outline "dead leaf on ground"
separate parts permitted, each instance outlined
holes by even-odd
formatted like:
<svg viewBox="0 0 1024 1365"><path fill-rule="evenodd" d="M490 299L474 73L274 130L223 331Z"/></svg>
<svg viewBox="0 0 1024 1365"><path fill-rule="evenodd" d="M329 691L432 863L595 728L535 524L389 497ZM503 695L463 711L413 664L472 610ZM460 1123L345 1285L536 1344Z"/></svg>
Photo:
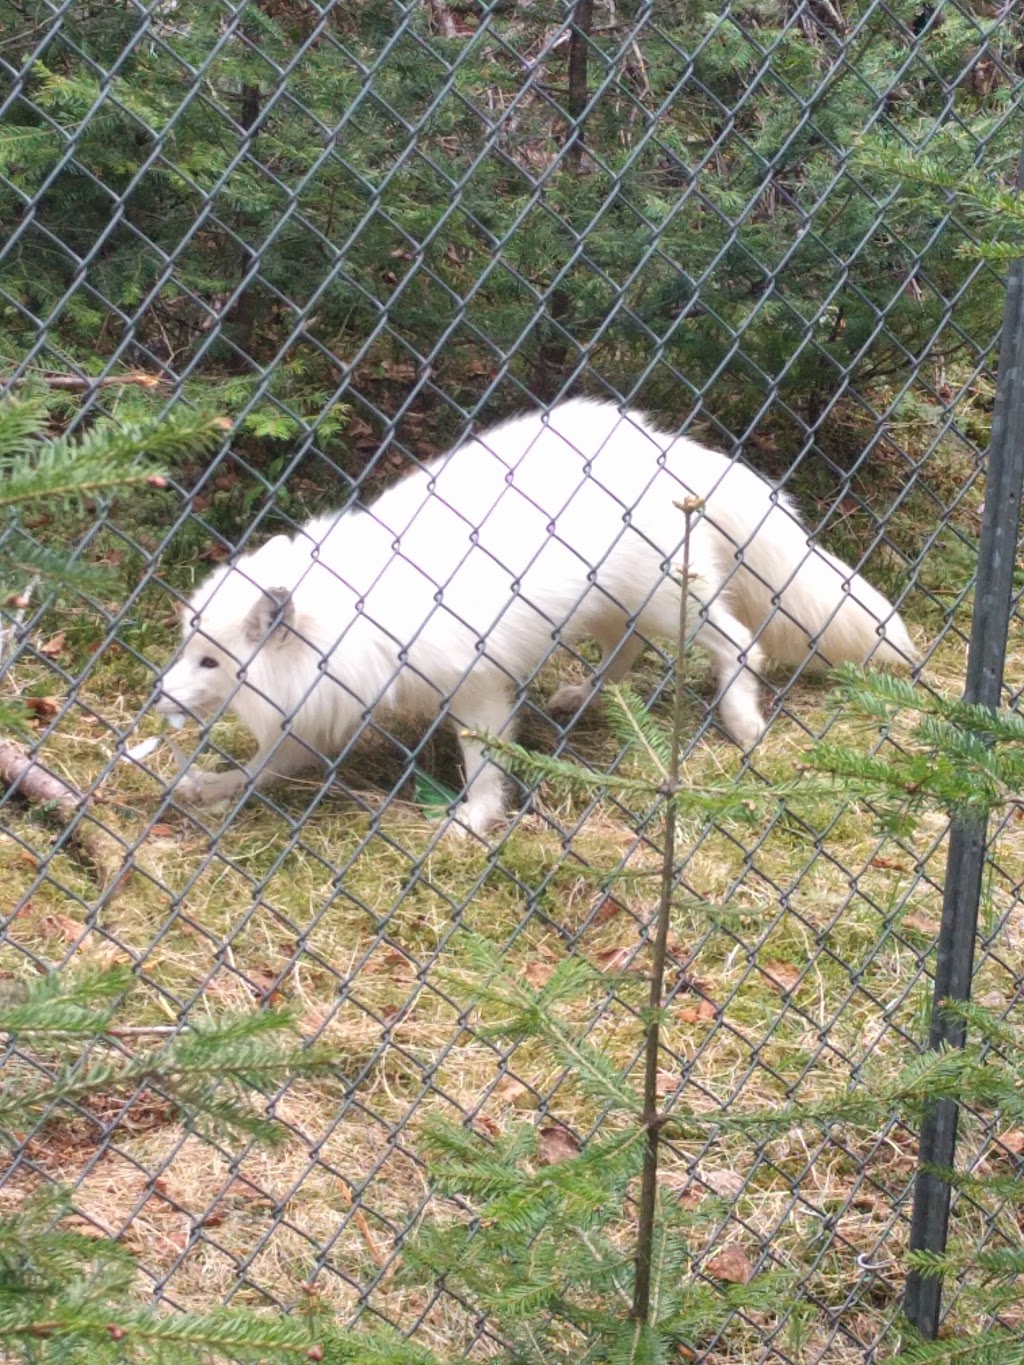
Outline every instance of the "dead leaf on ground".
<svg viewBox="0 0 1024 1365"><path fill-rule="evenodd" d="M26 708L32 712L35 720L40 721L50 720L57 716L60 710L60 704L57 698L52 696L45 697L23 697L22 701Z"/></svg>
<svg viewBox="0 0 1024 1365"><path fill-rule="evenodd" d="M279 974L266 967L253 966L247 968L243 979L256 995L270 1004L279 1003L282 997L280 987Z"/></svg>
<svg viewBox="0 0 1024 1365"><path fill-rule="evenodd" d="M596 901L591 923L595 926L603 925L619 914L624 913L624 906L610 894Z"/></svg>
<svg viewBox="0 0 1024 1365"><path fill-rule="evenodd" d="M62 653L65 647L65 631L59 631L48 640L38 646L38 652L43 655L50 658L56 658Z"/></svg>
<svg viewBox="0 0 1024 1365"><path fill-rule="evenodd" d="M739 1197L743 1190L745 1182L742 1176L738 1173L728 1169L701 1169L700 1177L704 1184L714 1192L724 1198L735 1199Z"/></svg>
<svg viewBox="0 0 1024 1365"><path fill-rule="evenodd" d="M634 960L634 948L630 946L606 949L596 952L593 956L594 963L600 971L607 973L621 972L631 968L636 969L636 964Z"/></svg>
<svg viewBox="0 0 1024 1365"><path fill-rule="evenodd" d="M930 938L936 936L939 931L939 922L926 914L915 912L904 915L900 922L900 927Z"/></svg>
<svg viewBox="0 0 1024 1365"><path fill-rule="evenodd" d="M718 1012L717 1006L711 1001L706 999L700 1001L697 1005L684 1007L676 1011L676 1017L682 1022L686 1023L709 1022L716 1019Z"/></svg>
<svg viewBox="0 0 1024 1365"><path fill-rule="evenodd" d="M73 943L80 939L84 931L84 926L79 922L68 916L55 912L49 912L38 921L37 928L47 937L59 938L68 943Z"/></svg>
<svg viewBox="0 0 1024 1365"><path fill-rule="evenodd" d="M996 1140L998 1147L1018 1158L1024 1156L1024 1129L1013 1129L1000 1134Z"/></svg>
<svg viewBox="0 0 1024 1365"><path fill-rule="evenodd" d="M724 1248L704 1264L706 1272L720 1280L735 1284L747 1284L753 1276L753 1264L744 1249L735 1243Z"/></svg>
<svg viewBox="0 0 1024 1365"><path fill-rule="evenodd" d="M519 1107L530 1101L531 1093L527 1086L513 1076L506 1075L494 1088L494 1095L502 1102Z"/></svg>
<svg viewBox="0 0 1024 1365"><path fill-rule="evenodd" d="M774 961L763 965L763 970L768 978L770 984L784 992L791 992L799 985L801 978L801 970L794 964L782 961Z"/></svg>
<svg viewBox="0 0 1024 1365"><path fill-rule="evenodd" d="M523 971L523 975L528 984L535 990L540 990L546 985L555 971L554 963L533 961L527 964Z"/></svg>
<svg viewBox="0 0 1024 1365"><path fill-rule="evenodd" d="M905 873L908 870L905 865L896 860L880 856L876 856L869 859L869 866L884 870L892 870Z"/></svg>
<svg viewBox="0 0 1024 1365"><path fill-rule="evenodd" d="M149 827L148 833L148 837L155 838L176 838L179 832L175 826L163 823L155 823Z"/></svg>
<svg viewBox="0 0 1024 1365"><path fill-rule="evenodd" d="M539 1129L539 1156L542 1165L551 1165L579 1154L580 1144L573 1134L563 1125L555 1123L547 1123Z"/></svg>

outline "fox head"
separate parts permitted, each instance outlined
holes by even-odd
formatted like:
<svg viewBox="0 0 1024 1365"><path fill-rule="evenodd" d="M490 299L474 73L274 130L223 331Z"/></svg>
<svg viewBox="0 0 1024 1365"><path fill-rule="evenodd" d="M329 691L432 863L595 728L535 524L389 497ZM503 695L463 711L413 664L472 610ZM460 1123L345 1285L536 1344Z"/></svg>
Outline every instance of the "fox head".
<svg viewBox="0 0 1024 1365"><path fill-rule="evenodd" d="M294 607L288 587L261 587L238 566L221 571L205 584L182 609L182 641L175 659L160 679L157 710L166 715L185 713L207 719L228 708L241 711L245 690L254 689L268 699L257 683L260 675L286 645L294 625Z"/></svg>

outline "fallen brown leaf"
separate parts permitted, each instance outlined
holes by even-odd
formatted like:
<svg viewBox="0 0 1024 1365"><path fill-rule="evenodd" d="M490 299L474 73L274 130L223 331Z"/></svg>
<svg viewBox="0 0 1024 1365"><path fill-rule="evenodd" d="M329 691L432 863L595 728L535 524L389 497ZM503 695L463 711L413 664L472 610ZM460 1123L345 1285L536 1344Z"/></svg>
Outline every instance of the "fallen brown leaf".
<svg viewBox="0 0 1024 1365"><path fill-rule="evenodd" d="M580 1151L580 1144L571 1132L561 1124L549 1123L539 1128L539 1156L542 1165L550 1165L575 1156Z"/></svg>
<svg viewBox="0 0 1024 1365"><path fill-rule="evenodd" d="M940 925L938 921L923 913L913 912L903 916L900 922L900 927L930 938L938 934Z"/></svg>
<svg viewBox="0 0 1024 1365"><path fill-rule="evenodd" d="M1019 1157L1024 1156L1024 1129L1013 1129L998 1135L996 1140L1000 1148L1013 1155Z"/></svg>
<svg viewBox="0 0 1024 1365"><path fill-rule="evenodd" d="M701 1000L697 1005L684 1007L676 1012L676 1016L681 1022L692 1023L713 1021L717 1017L718 1009L711 1000Z"/></svg>
<svg viewBox="0 0 1024 1365"><path fill-rule="evenodd" d="M662 1069L657 1072L655 1089L658 1096L663 1097L675 1092L679 1084L679 1076L675 1073Z"/></svg>
<svg viewBox="0 0 1024 1365"><path fill-rule="evenodd" d="M26 697L22 699L23 703L33 714L37 720L50 720L60 713L60 705L56 697L50 696L45 697Z"/></svg>
<svg viewBox="0 0 1024 1365"><path fill-rule="evenodd" d="M62 653L65 647L65 631L59 631L47 641L41 644L38 648L39 653L51 658L56 658Z"/></svg>
<svg viewBox="0 0 1024 1365"><path fill-rule="evenodd" d="M706 1272L718 1279L735 1284L746 1284L753 1276L753 1266L747 1254L741 1246L733 1244L724 1248L705 1263Z"/></svg>
<svg viewBox="0 0 1024 1365"><path fill-rule="evenodd" d="M610 895L606 895L596 902L592 920L592 924L596 926L605 924L619 914L624 912L624 908L620 902Z"/></svg>
<svg viewBox="0 0 1024 1365"><path fill-rule="evenodd" d="M715 1169L705 1170L701 1169L700 1174L701 1180L715 1193L725 1198L736 1199L742 1192L745 1183L743 1177L736 1172L728 1169Z"/></svg>
<svg viewBox="0 0 1024 1365"><path fill-rule="evenodd" d="M55 912L50 912L43 916L38 923L39 930L49 937L58 937L68 943L73 943L81 937L84 925L68 916Z"/></svg>
<svg viewBox="0 0 1024 1365"><path fill-rule="evenodd" d="M763 965L763 969L771 984L784 992L790 992L794 990L801 980L801 970L792 963L781 961L774 961Z"/></svg>
<svg viewBox="0 0 1024 1365"><path fill-rule="evenodd" d="M634 965L634 948L627 946L602 950L594 954L593 961L600 971L610 973L625 971Z"/></svg>
<svg viewBox="0 0 1024 1365"><path fill-rule="evenodd" d="M555 970L555 965L552 963L535 961L528 964L523 971L523 975L528 984L535 990L540 990L547 984Z"/></svg>

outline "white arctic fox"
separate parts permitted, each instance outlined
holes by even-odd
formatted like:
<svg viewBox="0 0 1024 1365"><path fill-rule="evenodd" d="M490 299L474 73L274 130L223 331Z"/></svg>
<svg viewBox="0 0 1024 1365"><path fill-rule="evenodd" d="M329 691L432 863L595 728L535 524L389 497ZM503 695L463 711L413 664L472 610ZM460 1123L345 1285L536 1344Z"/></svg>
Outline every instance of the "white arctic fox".
<svg viewBox="0 0 1024 1365"><path fill-rule="evenodd" d="M911 662L915 649L893 606L848 566L811 543L790 502L753 471L691 441L660 433L641 416L593 401L572 399L545 415L521 415L417 470L367 507L315 519L292 537L281 535L215 573L197 589L184 613L184 639L177 660L161 680L160 711L210 715L228 706L252 731L260 747L248 770L185 774L179 789L185 799L215 801L282 779L342 750L369 715L435 718L442 707L460 729L509 736L519 695L556 645L593 637L603 651L602 665L589 683L561 688L550 700L552 710L577 711L603 679L622 680L648 638L677 636L679 614L678 568L685 519L675 502L694 494L706 504L690 536L693 637L715 660L720 718L740 747L750 749L764 730L757 677L765 656L780 663ZM503 779L476 739L461 735L467 790L455 819L480 834L504 815Z"/></svg>

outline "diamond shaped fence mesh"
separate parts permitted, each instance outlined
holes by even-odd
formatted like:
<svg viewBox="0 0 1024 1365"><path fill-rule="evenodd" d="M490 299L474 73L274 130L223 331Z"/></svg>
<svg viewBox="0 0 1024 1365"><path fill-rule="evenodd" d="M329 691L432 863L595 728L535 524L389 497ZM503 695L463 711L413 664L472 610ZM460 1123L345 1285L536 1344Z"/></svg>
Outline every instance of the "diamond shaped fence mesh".
<svg viewBox="0 0 1024 1365"><path fill-rule="evenodd" d="M465 930L487 937L513 973L540 986L564 957L583 956L609 975L573 1018L627 1075L641 1068L640 1006L616 973L646 971L663 809L518 776L505 815L479 838L454 839L435 817L465 780L449 719L476 724L439 692L433 720L407 724L354 697L361 722L327 755L332 768L197 807L170 746L136 747L161 733L153 695L180 642L179 608L221 564L330 511L373 521L369 503L463 439L510 417L585 395L640 412L786 489L811 534L898 607L920 652L915 684L942 697L962 694L1006 278L984 216L956 183L1010 186L1020 152L1024 24L1011 3L754 0L747 4L220 0L0 0L0 373L8 391L46 394L52 430L77 435L186 407L227 419L219 449L163 469L168 484L21 514L0 529L7 560L58 547L97 575L65 590L24 574L2 608L4 693L30 705L33 754L91 802L128 872L101 892L71 821L10 789L0 803L4 976L18 981L50 967L128 963L140 981L136 1026L180 1029L215 1014L289 1001L307 1033L338 1047L337 1083L294 1082L273 1098L294 1139L279 1152L204 1143L146 1088L107 1107L54 1108L18 1140L1 1186L8 1207L48 1180L69 1185L80 1222L131 1247L159 1303L297 1305L309 1291L352 1326L387 1322L427 1346L472 1360L496 1354L501 1335L477 1302L398 1275L407 1236L438 1211L421 1155L423 1122L438 1111L495 1138L520 1120L562 1125L584 1144L604 1122L540 1047L494 1041L461 978ZM815 814L689 818L680 835L662 1071L664 1099L710 1113L814 1099L888 1074L927 1040L949 823L931 815L906 836L879 828L868 804L841 798ZM667 1144L665 1181L696 1210L692 1273L725 1294L722 1252L739 1246L754 1277L776 1267L797 1277L799 1310L725 1312L699 1345L705 1361L843 1362L885 1358L898 1334L919 1133L898 1116L871 1131L801 1127L760 1142L736 1135ZM771 725L749 754L729 742L702 644L684 661L685 777L695 788L791 781L816 738L849 739L850 723L803 661L781 672L755 660L789 584L761 582L768 620L731 643L734 676L756 665ZM548 647L513 683L522 744L600 773L632 772L637 746L593 710L552 720L544 700L585 680L599 659L590 641L560 636L569 608L545 606ZM1020 1009L1022 834L1014 805L991 822L973 995L1001 1017ZM992 1112L964 1114L957 1162L966 1172L1010 1172L1021 1153ZM953 1200L959 1239L975 1253L1011 1245L1018 1227L1012 1201L994 1209L963 1190ZM446 584L489 528L460 504L465 550L442 518L409 562ZM240 775L248 734L225 712L209 729L182 732L202 767ZM630 678L656 717L670 714L672 646L655 630ZM526 544L489 607L496 631L530 566ZM1003 700L1019 704L1022 640L1015 596ZM977 1324L963 1277L945 1285L951 1331ZM737 591L752 541L738 538L718 603ZM637 466L619 518L625 536L650 474ZM373 610L373 582L355 583L351 620ZM417 669L413 638L394 639L398 667ZM728 474L706 517L735 510ZM267 630L300 629L275 598ZM490 628L464 621L486 657ZM323 616L342 610L320 585Z"/></svg>

